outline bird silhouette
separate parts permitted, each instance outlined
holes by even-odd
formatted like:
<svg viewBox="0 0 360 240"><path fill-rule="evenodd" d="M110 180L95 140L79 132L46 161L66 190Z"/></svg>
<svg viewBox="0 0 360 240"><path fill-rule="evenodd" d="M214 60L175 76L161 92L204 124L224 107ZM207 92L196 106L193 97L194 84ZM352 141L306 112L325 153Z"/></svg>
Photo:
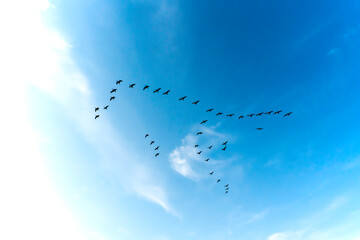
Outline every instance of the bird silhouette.
<svg viewBox="0 0 360 240"><path fill-rule="evenodd" d="M240 119L245 117L241 115L237 118Z"/></svg>
<svg viewBox="0 0 360 240"><path fill-rule="evenodd" d="M156 141L151 141L150 145L151 145Z"/></svg>
<svg viewBox="0 0 360 240"><path fill-rule="evenodd" d="M196 136L197 135L202 135L204 133L202 132L197 132Z"/></svg>
<svg viewBox="0 0 360 240"><path fill-rule="evenodd" d="M218 179L217 182L218 183L222 180Z"/></svg>
<svg viewBox="0 0 360 240"><path fill-rule="evenodd" d="M109 106L110 105L108 105L103 108L106 110L107 110Z"/></svg>
<svg viewBox="0 0 360 240"><path fill-rule="evenodd" d="M256 128L256 130L262 130L264 128Z"/></svg>
<svg viewBox="0 0 360 240"><path fill-rule="evenodd" d="M226 145L228 142L229 141L224 141L226 142L222 143L222 145Z"/></svg>
<svg viewBox="0 0 360 240"><path fill-rule="evenodd" d="M145 138L147 138L149 135L150 134L145 134Z"/></svg>
<svg viewBox="0 0 360 240"><path fill-rule="evenodd" d="M147 85L145 85L143 89L144 90L148 89L150 87Z"/></svg>
<svg viewBox="0 0 360 240"><path fill-rule="evenodd" d="M215 115L217 116L222 115L224 113L220 112Z"/></svg>
<svg viewBox="0 0 360 240"><path fill-rule="evenodd" d="M251 117L255 114L251 114L247 115L247 116Z"/></svg>
<svg viewBox="0 0 360 240"><path fill-rule="evenodd" d="M229 190L229 188L225 188L225 190Z"/></svg>
<svg viewBox="0 0 360 240"><path fill-rule="evenodd" d="M270 111L268 112L264 113L269 115L274 111Z"/></svg>
<svg viewBox="0 0 360 240"><path fill-rule="evenodd" d="M156 157L161 153L156 153L155 156Z"/></svg>
<svg viewBox="0 0 360 240"><path fill-rule="evenodd" d="M130 83L129 88L133 88L136 84L131 84Z"/></svg>
<svg viewBox="0 0 360 240"><path fill-rule="evenodd" d="M256 114L256 116L260 116L265 112L261 112L261 113Z"/></svg>
<svg viewBox="0 0 360 240"><path fill-rule="evenodd" d="M209 173L209 175L213 175L214 171L213 171Z"/></svg>
<svg viewBox="0 0 360 240"><path fill-rule="evenodd" d="M212 145L207 148L210 149L214 146Z"/></svg>
<svg viewBox="0 0 360 240"><path fill-rule="evenodd" d="M291 116L289 115L293 113L291 112L287 113L283 116L285 117L286 116Z"/></svg>
<svg viewBox="0 0 360 240"><path fill-rule="evenodd" d="M96 115L95 118L95 119L99 118L100 115Z"/></svg>
<svg viewBox="0 0 360 240"><path fill-rule="evenodd" d="M123 80L119 80L115 82L117 83L115 84L121 84L119 83L123 82Z"/></svg>
<svg viewBox="0 0 360 240"><path fill-rule="evenodd" d="M229 193L227 192L229 191L225 191L225 194Z"/></svg>
<svg viewBox="0 0 360 240"><path fill-rule="evenodd" d="M203 151L199 151L198 153L197 151L197 154L201 154L202 152Z"/></svg>
<svg viewBox="0 0 360 240"><path fill-rule="evenodd" d="M113 89L109 92L112 93L117 91L117 89Z"/></svg>
<svg viewBox="0 0 360 240"><path fill-rule="evenodd" d="M115 98L115 96L112 96L110 99L110 101L114 100Z"/></svg>
<svg viewBox="0 0 360 240"><path fill-rule="evenodd" d="M157 93L162 89L160 88L159 88L155 90L154 89L153 93Z"/></svg>
<svg viewBox="0 0 360 240"><path fill-rule="evenodd" d="M230 185L228 184L227 184L223 187L228 187Z"/></svg>
<svg viewBox="0 0 360 240"><path fill-rule="evenodd" d="M159 149L159 146L158 146L153 150L156 151Z"/></svg>
<svg viewBox="0 0 360 240"><path fill-rule="evenodd" d="M278 114L283 111L281 110L274 112L274 114Z"/></svg>
<svg viewBox="0 0 360 240"><path fill-rule="evenodd" d="M199 102L199 100L196 101L191 104L197 105Z"/></svg>
<svg viewBox="0 0 360 240"><path fill-rule="evenodd" d="M185 96L180 98L179 97L178 101L182 101L180 100L184 101L187 96Z"/></svg>
<svg viewBox="0 0 360 240"><path fill-rule="evenodd" d="M164 95L168 95L170 91L171 90L167 90L167 91L162 94Z"/></svg>
<svg viewBox="0 0 360 240"><path fill-rule="evenodd" d="M204 160L208 162L209 160L209 159L208 157L207 159Z"/></svg>
<svg viewBox="0 0 360 240"><path fill-rule="evenodd" d="M227 147L226 145L223 149L220 149L224 151L225 151Z"/></svg>
<svg viewBox="0 0 360 240"><path fill-rule="evenodd" d="M197 144L193 147L197 148L199 145Z"/></svg>
<svg viewBox="0 0 360 240"><path fill-rule="evenodd" d="M214 110L215 109L211 108L207 110L206 111L206 112L210 112Z"/></svg>
<svg viewBox="0 0 360 240"><path fill-rule="evenodd" d="M231 117L235 114L229 114L225 116Z"/></svg>
<svg viewBox="0 0 360 240"><path fill-rule="evenodd" d="M199 124L203 124L207 122L209 120L204 120Z"/></svg>
<svg viewBox="0 0 360 240"><path fill-rule="evenodd" d="M95 112L99 111L99 107L95 107Z"/></svg>

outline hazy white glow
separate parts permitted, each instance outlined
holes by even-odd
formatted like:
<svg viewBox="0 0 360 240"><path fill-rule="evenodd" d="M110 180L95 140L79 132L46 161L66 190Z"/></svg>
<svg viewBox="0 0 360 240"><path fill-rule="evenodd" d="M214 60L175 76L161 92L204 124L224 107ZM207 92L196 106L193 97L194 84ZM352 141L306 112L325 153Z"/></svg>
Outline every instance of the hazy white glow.
<svg viewBox="0 0 360 240"><path fill-rule="evenodd" d="M53 82L47 81L50 74L56 71L57 48L63 47L63 41L44 27L40 19L40 12L50 6L46 0L30 1L4 1L0 3L0 26L2 30L0 49L0 63L2 67L0 74L1 83L0 98L3 113L0 126L1 137L0 186L1 191L0 210L0 239L85 239L84 235L80 230L69 212L60 200L50 182L40 153L38 149L37 143L44 140L32 127L29 122L29 108L26 97L27 83L32 82L49 89L54 88Z"/></svg>

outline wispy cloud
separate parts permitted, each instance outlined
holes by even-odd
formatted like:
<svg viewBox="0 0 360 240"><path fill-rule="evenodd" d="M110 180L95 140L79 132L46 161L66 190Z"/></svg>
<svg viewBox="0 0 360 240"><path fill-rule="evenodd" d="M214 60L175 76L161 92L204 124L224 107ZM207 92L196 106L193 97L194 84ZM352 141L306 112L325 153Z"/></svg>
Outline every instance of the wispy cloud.
<svg viewBox="0 0 360 240"><path fill-rule="evenodd" d="M177 215L170 205L166 191L165 181L161 181L161 174L156 177L152 174L153 170L151 166L144 164L146 157L136 154L136 149L131 148L123 136L117 134L112 124L107 118L102 116L99 121L94 121L93 107L96 106L90 83L71 56L71 46L57 31L47 28L41 21L40 15L27 14L26 7L21 7L22 21L17 24L15 17L15 26L11 30L11 39L5 39L7 47L1 46L3 56L8 56L7 62L14 63L7 70L6 79L18 72L16 81L24 84L15 88L19 90L26 86L31 85L36 87L55 100L65 113L69 120L73 122L78 130L82 133L84 140L89 142L102 157L100 164L108 171L107 175L117 177L110 180L119 182L131 194L137 195L157 204L170 213ZM27 20L30 27L24 28L22 24ZM24 29L23 33L12 30L13 29ZM44 133L46 137L52 138L48 134ZM10 42L14 39L21 39L14 42ZM14 8L18 9L18 5L14 4ZM7 46L15 46L13 50ZM116 161L113 156L118 156ZM51 5L45 4L45 8ZM20 65L21 71L17 70ZM28 6L27 1L23 3Z"/></svg>
<svg viewBox="0 0 360 240"><path fill-rule="evenodd" d="M182 145L178 147L177 147L171 152L169 156L171 165L174 170L183 176L191 179L195 180L199 178L199 175L193 170L192 165L191 167L193 161L199 161L200 159L199 155L195 153L197 152L195 151L199 149L194 148L195 143L196 144L198 137L191 135L193 134L188 134L182 141Z"/></svg>
<svg viewBox="0 0 360 240"><path fill-rule="evenodd" d="M335 56L340 54L341 53L341 49L337 48L334 48L330 50L327 54L329 56Z"/></svg>
<svg viewBox="0 0 360 240"><path fill-rule="evenodd" d="M246 223L247 224L249 224L263 219L268 215L269 211L270 210L265 210L263 211L262 211L258 213L253 214Z"/></svg>
<svg viewBox="0 0 360 240"><path fill-rule="evenodd" d="M360 165L360 156L358 156L352 159L347 163L345 164L343 168L346 170L352 169L356 167L359 167Z"/></svg>
<svg viewBox="0 0 360 240"><path fill-rule="evenodd" d="M198 173L197 169L201 169L199 163L208 158L207 151L207 146L212 145L218 144L222 141L228 137L228 136L217 131L216 130L217 124L216 126L208 127L201 126L199 130L205 133L201 137L195 135L196 129L195 127L192 132L186 135L186 137L182 140L182 144L174 149L169 155L169 160L173 169L178 173L185 177L186 177L195 181L203 177L203 175ZM212 159L209 163L211 165L220 163L216 159ZM200 144L199 148L194 147L195 144ZM196 153L202 151L201 155Z"/></svg>
<svg viewBox="0 0 360 240"><path fill-rule="evenodd" d="M325 212L329 212L337 210L339 208L344 205L349 201L349 197L347 196L339 196L337 197L331 201L325 209Z"/></svg>

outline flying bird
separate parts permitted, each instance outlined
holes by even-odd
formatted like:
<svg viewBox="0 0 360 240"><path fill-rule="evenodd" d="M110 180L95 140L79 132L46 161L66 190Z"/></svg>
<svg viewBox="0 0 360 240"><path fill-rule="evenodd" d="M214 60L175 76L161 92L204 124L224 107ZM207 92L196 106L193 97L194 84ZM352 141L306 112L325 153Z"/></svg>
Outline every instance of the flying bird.
<svg viewBox="0 0 360 240"><path fill-rule="evenodd" d="M95 112L99 111L99 107L95 107Z"/></svg>
<svg viewBox="0 0 360 240"><path fill-rule="evenodd" d="M255 114L251 114L247 115L247 116L251 117Z"/></svg>
<svg viewBox="0 0 360 240"><path fill-rule="evenodd" d="M129 88L133 88L136 84L131 84L130 83Z"/></svg>
<svg viewBox="0 0 360 240"><path fill-rule="evenodd" d="M209 160L209 158L206 158L208 159L204 160L208 162Z"/></svg>
<svg viewBox="0 0 360 240"><path fill-rule="evenodd" d="M155 141L151 141L150 145L152 145L154 142Z"/></svg>
<svg viewBox="0 0 360 240"><path fill-rule="evenodd" d="M210 149L214 146L212 145L207 148Z"/></svg>
<svg viewBox="0 0 360 240"><path fill-rule="evenodd" d="M207 122L209 120L204 120L199 124L203 124Z"/></svg>
<svg viewBox="0 0 360 240"><path fill-rule="evenodd" d="M156 157L161 153L156 153L155 156Z"/></svg>
<svg viewBox="0 0 360 240"><path fill-rule="evenodd" d="M197 105L198 102L199 104L199 100L196 101L191 104Z"/></svg>
<svg viewBox="0 0 360 240"><path fill-rule="evenodd" d="M199 151L198 153L197 151L197 154L201 154L202 152L203 151Z"/></svg>
<svg viewBox="0 0 360 240"><path fill-rule="evenodd" d="M213 171L208 174L213 175L214 171Z"/></svg>
<svg viewBox="0 0 360 240"><path fill-rule="evenodd" d="M224 145L225 145L229 142L227 141L223 143L221 144Z"/></svg>
<svg viewBox="0 0 360 240"><path fill-rule="evenodd" d="M278 111L273 113L276 114L278 114L283 111L281 110Z"/></svg>
<svg viewBox="0 0 360 240"><path fill-rule="evenodd" d="M117 91L117 89L113 89L109 92L112 93Z"/></svg>
<svg viewBox="0 0 360 240"><path fill-rule="evenodd" d="M108 105L103 108L106 110L107 110L109 106L110 105Z"/></svg>
<svg viewBox="0 0 360 240"><path fill-rule="evenodd" d="M224 151L225 151L227 147L226 145L223 149L220 149Z"/></svg>
<svg viewBox="0 0 360 240"><path fill-rule="evenodd" d="M159 149L159 146L158 146L153 150L156 151Z"/></svg>
<svg viewBox="0 0 360 240"><path fill-rule="evenodd" d="M270 111L268 112L264 113L269 115L274 111Z"/></svg>
<svg viewBox="0 0 360 240"><path fill-rule="evenodd" d="M164 95L168 95L170 91L171 90L167 90L167 91L162 94Z"/></svg>
<svg viewBox="0 0 360 240"><path fill-rule="evenodd" d="M244 118L245 117L241 115L241 116L238 117L238 119Z"/></svg>
<svg viewBox="0 0 360 240"><path fill-rule="evenodd" d="M214 109L212 108L207 110L206 111L206 112L210 112Z"/></svg>
<svg viewBox="0 0 360 240"><path fill-rule="evenodd" d="M95 118L95 119L99 118L100 115L96 115Z"/></svg>
<svg viewBox="0 0 360 240"><path fill-rule="evenodd" d="M229 191L225 191L225 194L229 193L227 192Z"/></svg>
<svg viewBox="0 0 360 240"><path fill-rule="evenodd" d="M216 116L221 115L224 113L220 112L216 114Z"/></svg>
<svg viewBox="0 0 360 240"><path fill-rule="evenodd" d="M287 113L283 116L285 117L286 116L291 116L289 115L293 113L291 112Z"/></svg>
<svg viewBox="0 0 360 240"><path fill-rule="evenodd" d="M231 117L235 114L229 114L225 116Z"/></svg>
<svg viewBox="0 0 360 240"><path fill-rule="evenodd" d="M178 101L185 100L185 98L188 96L186 96L179 98Z"/></svg>
<svg viewBox="0 0 360 240"><path fill-rule="evenodd" d="M145 85L143 89L144 90L148 89L150 87L147 85Z"/></svg>
<svg viewBox="0 0 360 240"><path fill-rule="evenodd" d="M157 93L162 89L160 88L159 88L155 90L154 89L153 93Z"/></svg>
<svg viewBox="0 0 360 240"><path fill-rule="evenodd" d="M229 190L229 188L225 188L225 190Z"/></svg>
<svg viewBox="0 0 360 240"><path fill-rule="evenodd" d="M110 99L110 101L114 100L115 98L115 96L112 96Z"/></svg>
<svg viewBox="0 0 360 240"><path fill-rule="evenodd" d="M261 112L261 113L256 114L256 116L260 116L265 112Z"/></svg>
<svg viewBox="0 0 360 240"><path fill-rule="evenodd" d="M194 147L197 148L199 145L196 144Z"/></svg>
<svg viewBox="0 0 360 240"><path fill-rule="evenodd" d="M197 135L202 135L204 133L202 132L197 132L196 136Z"/></svg>
<svg viewBox="0 0 360 240"><path fill-rule="evenodd" d="M146 138L150 135L148 134L146 134L145 137Z"/></svg>
<svg viewBox="0 0 360 240"><path fill-rule="evenodd" d="M117 83L115 84L121 84L119 83L123 82L123 80L119 80L115 82Z"/></svg>
<svg viewBox="0 0 360 240"><path fill-rule="evenodd" d="M218 183L222 180L218 179L217 182Z"/></svg>
<svg viewBox="0 0 360 240"><path fill-rule="evenodd" d="M256 128L256 130L262 130L264 128Z"/></svg>
<svg viewBox="0 0 360 240"><path fill-rule="evenodd" d="M228 187L230 185L228 184L227 184L223 187Z"/></svg>

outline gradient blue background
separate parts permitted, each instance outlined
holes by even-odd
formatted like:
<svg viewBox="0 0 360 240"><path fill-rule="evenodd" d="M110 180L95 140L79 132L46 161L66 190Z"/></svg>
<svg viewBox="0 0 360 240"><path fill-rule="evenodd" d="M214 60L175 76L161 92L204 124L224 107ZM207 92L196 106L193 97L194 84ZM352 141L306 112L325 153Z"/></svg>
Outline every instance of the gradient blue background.
<svg viewBox="0 0 360 240"><path fill-rule="evenodd" d="M293 239L339 239L358 240L360 236L360 100L359 96L360 58L360 1L282 1L214 1L153 1L149 0L127 1L80 1L54 1L52 7L43 12L42 19L46 25L58 31L71 46L71 58L88 82L93 105L88 106L86 118L92 128L105 129L121 140L112 143L112 138L101 140L91 134L86 135L55 99L39 90L30 92L32 105L32 125L51 140L41 144L48 171L55 188L81 227L97 234L88 239L156 240L173 239L260 239L276 240ZM217 144L229 139L227 152L219 152L219 145L209 156L217 159L215 165L188 160L198 178L185 177L174 170L171 164L171 153L178 147L185 144L183 139L201 129L198 123L208 118L207 127L217 132L217 136L203 136L196 139L202 146L212 140ZM204 111L210 107L228 114L244 115L273 110L293 111L291 117L267 116L240 119L215 116ZM163 205L142 192L148 187L140 188L144 174L157 186L161 186L160 198L167 201ZM111 90L118 79L124 79L107 111L100 110L100 118L94 123L93 107L107 105ZM159 158L154 158L152 149L144 138L146 132L161 146ZM169 96L151 93L160 86L164 90L172 89ZM227 182L231 186L229 194L224 195L222 186ZM213 168L218 175L211 177L206 174ZM131 166L130 175L136 175L135 180L125 174ZM218 177L224 180L221 186L214 181ZM150 84L150 90L142 91L142 86ZM128 88L129 83L137 83L133 90ZM180 102L176 99L186 95L186 101ZM190 103L196 100L201 100L196 107ZM101 141L103 147L97 148L96 141ZM263 127L263 131L255 131L256 127Z"/></svg>

